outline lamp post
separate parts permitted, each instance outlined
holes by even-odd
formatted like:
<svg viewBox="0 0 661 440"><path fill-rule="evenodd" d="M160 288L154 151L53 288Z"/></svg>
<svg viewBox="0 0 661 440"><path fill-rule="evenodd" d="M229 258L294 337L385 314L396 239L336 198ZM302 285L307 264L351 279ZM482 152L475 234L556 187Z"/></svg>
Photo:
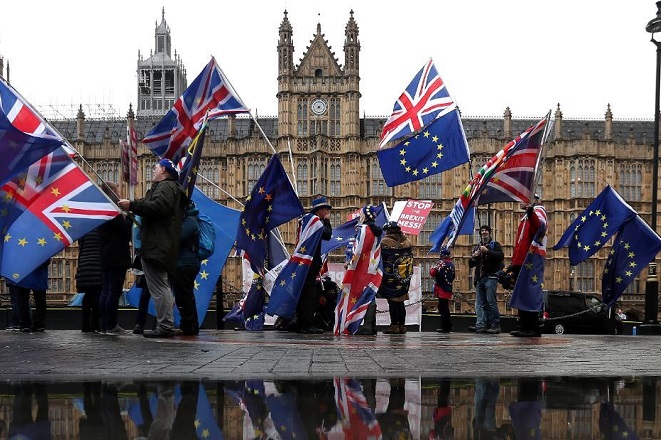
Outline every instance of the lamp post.
<svg viewBox="0 0 661 440"><path fill-rule="evenodd" d="M646 31L652 34L651 40L656 47L656 68L655 91L655 104L653 154L652 193L651 218L651 227L656 233L657 229L658 173L659 159L659 123L660 101L661 65L661 42L654 40L654 33L661 31L661 1L656 1L657 13L656 17L649 21L646 27ZM656 271L656 263L655 260L649 264L645 295L645 314L644 323L639 326L639 333L661 335L661 325L659 325L657 317L658 311L658 281Z"/></svg>

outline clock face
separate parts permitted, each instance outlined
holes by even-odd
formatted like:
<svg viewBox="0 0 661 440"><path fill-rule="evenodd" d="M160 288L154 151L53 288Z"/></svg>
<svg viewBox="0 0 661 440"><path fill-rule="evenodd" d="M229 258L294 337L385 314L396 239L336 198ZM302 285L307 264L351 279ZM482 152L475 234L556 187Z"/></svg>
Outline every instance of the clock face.
<svg viewBox="0 0 661 440"><path fill-rule="evenodd" d="M311 109L313 113L317 115L321 115L325 113L326 111L327 105L325 100L321 99L317 99L312 102Z"/></svg>

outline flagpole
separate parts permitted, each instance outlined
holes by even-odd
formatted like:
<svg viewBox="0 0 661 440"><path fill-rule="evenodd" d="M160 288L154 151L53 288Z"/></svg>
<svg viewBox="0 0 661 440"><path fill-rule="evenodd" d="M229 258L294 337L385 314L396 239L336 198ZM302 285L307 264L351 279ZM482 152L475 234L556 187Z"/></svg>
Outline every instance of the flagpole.
<svg viewBox="0 0 661 440"><path fill-rule="evenodd" d="M287 141L288 145L289 157L292 169L293 186L297 194L298 194L297 186L295 169L293 159L292 151L289 137L288 136Z"/></svg>

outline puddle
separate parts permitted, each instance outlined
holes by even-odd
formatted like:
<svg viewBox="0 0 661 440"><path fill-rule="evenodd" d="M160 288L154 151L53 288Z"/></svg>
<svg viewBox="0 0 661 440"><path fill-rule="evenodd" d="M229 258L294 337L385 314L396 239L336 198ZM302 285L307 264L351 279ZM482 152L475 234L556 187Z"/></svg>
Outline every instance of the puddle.
<svg viewBox="0 0 661 440"><path fill-rule="evenodd" d="M138 382L114 380L99 382L5 382L0 385L0 439L196 439L438 439L612 439L661 438L661 421L656 420L659 377L597 378L530 378L424 379L399 378L367 379L337 378L306 380L190 381Z"/></svg>

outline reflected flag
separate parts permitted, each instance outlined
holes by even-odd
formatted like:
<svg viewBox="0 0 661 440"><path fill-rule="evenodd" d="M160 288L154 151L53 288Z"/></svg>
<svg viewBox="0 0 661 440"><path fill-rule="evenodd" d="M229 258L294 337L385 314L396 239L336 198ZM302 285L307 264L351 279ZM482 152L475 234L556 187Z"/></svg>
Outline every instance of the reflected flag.
<svg viewBox="0 0 661 440"><path fill-rule="evenodd" d="M553 249L557 250L563 247L569 247L569 256L570 264L575 266L591 256L604 245L613 234L619 230L622 225L637 215L635 211L609 184L572 223L564 233Z"/></svg>
<svg viewBox="0 0 661 440"><path fill-rule="evenodd" d="M613 246L608 256L602 277L602 294L604 303L612 307L635 278L647 264L654 260L661 248L661 238L637 215L623 225L616 236Z"/></svg>
<svg viewBox="0 0 661 440"><path fill-rule="evenodd" d="M391 187L423 179L427 177L450 169L469 161L469 149L459 114L458 109L453 109L434 120L420 131L392 148L383 148L378 151L377 155L382 173L387 185Z"/></svg>
<svg viewBox="0 0 661 440"><path fill-rule="evenodd" d="M612 402L604 402L600 404L599 427L601 436L600 438L604 440L638 440L639 438L636 432L629 427L626 422L617 411Z"/></svg>
<svg viewBox="0 0 661 440"><path fill-rule="evenodd" d="M169 158L176 164L184 154L184 149L195 138L207 112L209 120L225 115L245 113L249 111L236 94L213 57L210 61L163 118L146 136L142 141L155 154L161 158Z"/></svg>
<svg viewBox="0 0 661 440"><path fill-rule="evenodd" d="M266 402L275 428L280 435L282 439L307 439L305 428L302 418L297 405L296 397L291 391L287 390L278 395L270 394L266 397Z"/></svg>
<svg viewBox="0 0 661 440"><path fill-rule="evenodd" d="M0 78L0 185L4 184L13 177L26 169L36 161L62 146L66 143L30 106L1 76Z"/></svg>
<svg viewBox="0 0 661 440"><path fill-rule="evenodd" d="M98 188L67 154L64 149L59 148L48 155L43 157L23 172L5 184L0 190L0 209L3 213L0 219L4 239L1 246L1 269L0 274L15 282L19 281L42 263L93 229L118 215L119 211L106 195Z"/></svg>
<svg viewBox="0 0 661 440"><path fill-rule="evenodd" d="M523 264L519 272L512 294L509 306L520 310L535 312L541 310L543 302L543 287L545 264L547 236L546 238L547 224L547 214L544 208L540 205L534 206L534 215L538 218L540 225L532 241Z"/></svg>
<svg viewBox="0 0 661 440"><path fill-rule="evenodd" d="M335 396L335 401L338 414L341 420L343 431L346 439L378 439L382 438L382 431L373 409L369 407L368 402L357 379L346 378L334 378Z"/></svg>
<svg viewBox="0 0 661 440"><path fill-rule="evenodd" d="M392 114L385 123L381 136L379 148L383 147L386 143L414 133L426 126L443 114L452 110L456 107L447 90L431 58L415 76L397 100L394 105Z"/></svg>
<svg viewBox="0 0 661 440"><path fill-rule="evenodd" d="M215 439L222 440L224 437L223 433L216 422L216 418L213 410L210 404L204 385L200 382L198 393L196 415L194 425L197 436L199 440Z"/></svg>

